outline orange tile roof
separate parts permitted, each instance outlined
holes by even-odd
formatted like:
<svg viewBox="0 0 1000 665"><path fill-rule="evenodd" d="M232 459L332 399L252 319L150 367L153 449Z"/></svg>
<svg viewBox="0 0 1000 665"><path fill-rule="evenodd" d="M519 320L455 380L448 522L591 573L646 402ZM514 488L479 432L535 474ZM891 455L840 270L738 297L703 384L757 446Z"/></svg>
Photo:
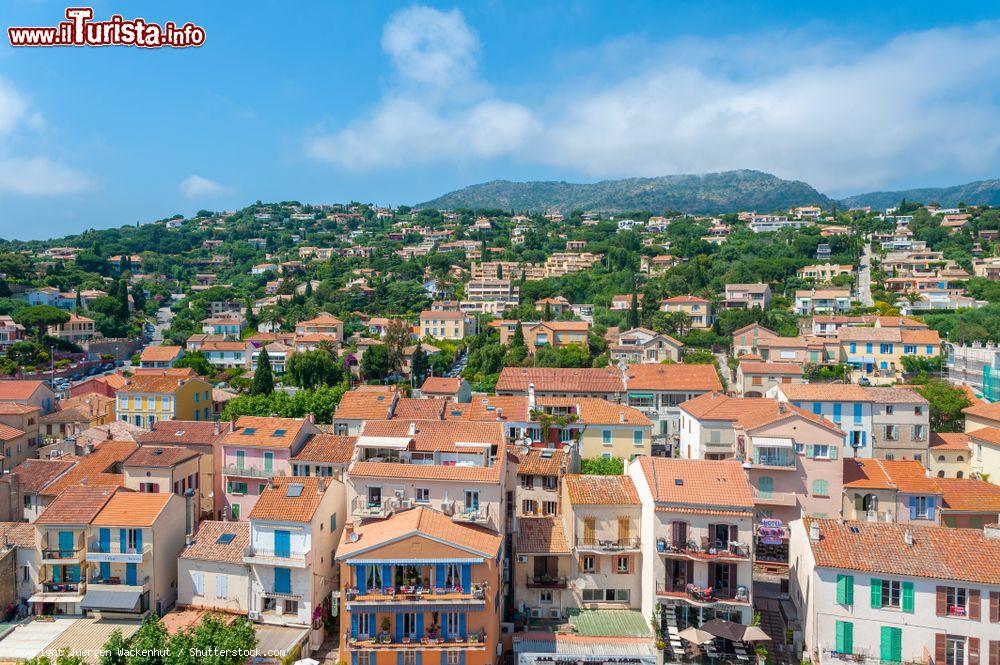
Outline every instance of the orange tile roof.
<svg viewBox="0 0 1000 665"><path fill-rule="evenodd" d="M94 519L116 492L116 488L110 487L77 487L68 488L57 496L45 509L35 522L37 524L74 524L91 524Z"/></svg>
<svg viewBox="0 0 1000 665"><path fill-rule="evenodd" d="M737 398L715 393L706 393L682 403L680 408L699 420L708 420L729 421L748 431L789 418L800 417L831 430L842 433L840 429L832 422L798 407L769 398Z"/></svg>
<svg viewBox="0 0 1000 665"><path fill-rule="evenodd" d="M193 445L210 445L230 431L230 422L163 420L154 423L151 431L139 435L138 442L143 445L157 444L166 445L188 444ZM216 427L220 428L217 434Z"/></svg>
<svg viewBox="0 0 1000 665"><path fill-rule="evenodd" d="M565 450L557 449L529 448L520 458L518 470L518 475L533 475L557 477L565 470L569 458Z"/></svg>
<svg viewBox="0 0 1000 665"><path fill-rule="evenodd" d="M303 461L333 464L345 464L349 463L354 453L357 437L351 436L343 436L328 434L317 434L312 436L298 453L293 457L293 461Z"/></svg>
<svg viewBox="0 0 1000 665"><path fill-rule="evenodd" d="M305 419L250 416L242 416L235 422L235 430L225 435L222 440L222 445L267 447L272 448L291 448L300 431L304 427Z"/></svg>
<svg viewBox="0 0 1000 665"><path fill-rule="evenodd" d="M985 513L1000 513L1000 486L982 480L966 478L935 478L934 480L942 496L945 511Z"/></svg>
<svg viewBox="0 0 1000 665"><path fill-rule="evenodd" d="M1000 402L989 403L985 402L981 402L967 407L962 410L963 414L976 416L994 420L1000 421Z"/></svg>
<svg viewBox="0 0 1000 665"><path fill-rule="evenodd" d="M965 433L941 433L931 432L929 442L929 447L935 450L945 450L968 451L970 446L969 435Z"/></svg>
<svg viewBox="0 0 1000 665"><path fill-rule="evenodd" d="M348 535L348 529L344 530L337 551L337 560L344 560L379 547L414 535L421 536L465 550L470 550L491 559L497 556L503 541L503 536L483 527L457 522L437 511L422 507L397 513L387 519L353 526L353 531L357 538L353 543ZM415 550L414 554L419 557L419 550Z"/></svg>
<svg viewBox="0 0 1000 665"><path fill-rule="evenodd" d="M621 475L594 475L566 474L563 481L567 489L569 500L573 503L579 505L639 505L639 498L632 480L629 476Z"/></svg>
<svg viewBox="0 0 1000 665"><path fill-rule="evenodd" d="M1000 445L1000 429L992 427L987 427L985 428L981 428L968 433L970 437L976 439L977 441L984 442L996 445Z"/></svg>
<svg viewBox="0 0 1000 665"><path fill-rule="evenodd" d="M310 522L319 507L329 483L325 478L309 477L275 477L265 486L249 515L250 520L271 520L291 522ZM293 485L300 485L302 489L297 496L289 496L289 487Z"/></svg>
<svg viewBox="0 0 1000 665"><path fill-rule="evenodd" d="M315 317L306 321L301 321L295 325L299 326L326 325L334 325L341 324L344 322L332 314L326 313L320 313Z"/></svg>
<svg viewBox="0 0 1000 665"><path fill-rule="evenodd" d="M517 520L516 550L518 554L567 554L571 552L565 533L563 521L560 516L549 516L545 517L522 517Z"/></svg>
<svg viewBox="0 0 1000 665"><path fill-rule="evenodd" d="M0 423L0 440L6 441L10 441L26 435L26 433L21 430L2 423Z"/></svg>
<svg viewBox="0 0 1000 665"><path fill-rule="evenodd" d="M764 374L801 376L803 372L803 368L800 364L796 363L760 362L749 361L744 359L739 364L739 369L745 374Z"/></svg>
<svg viewBox="0 0 1000 665"><path fill-rule="evenodd" d="M356 420L383 419L388 417L393 400L395 394L381 391L376 392L357 390L351 390L344 394L336 408L334 416L334 420Z"/></svg>
<svg viewBox="0 0 1000 665"><path fill-rule="evenodd" d="M13 469L10 473L18 475L22 492L29 493L35 493L40 491L48 484L73 467L77 458L47 459L27 459Z"/></svg>
<svg viewBox="0 0 1000 665"><path fill-rule="evenodd" d="M471 443L486 444L500 451L506 440L502 423L494 422L482 422L455 420L439 421L419 421L394 419L390 421L382 420L370 420L366 422L361 434L362 437L392 437L412 439L411 450L422 451L439 451L454 452L459 449L455 444L462 443ZM409 434L411 424L415 426L415 435Z"/></svg>
<svg viewBox="0 0 1000 665"><path fill-rule="evenodd" d="M627 374L628 378L627 386L629 390L697 391L720 391L724 388L713 365L665 364L633 364L628 366Z"/></svg>
<svg viewBox="0 0 1000 665"><path fill-rule="evenodd" d="M0 414L7 415L25 415L40 411L39 407L27 405L23 405L15 402L0 402ZM62 400L63 404L69 400Z"/></svg>
<svg viewBox="0 0 1000 665"><path fill-rule="evenodd" d="M37 389L44 386L43 381L31 380L0 380L0 400L22 400L30 398Z"/></svg>
<svg viewBox="0 0 1000 665"><path fill-rule="evenodd" d="M537 392L607 393L621 392L623 388L620 371L610 368L537 368L503 367L496 386L496 391L517 392L527 393L529 384L533 383Z"/></svg>
<svg viewBox="0 0 1000 665"><path fill-rule="evenodd" d="M136 393L175 393L188 379L175 376L160 375L137 373L131 377L123 388L118 392L123 394Z"/></svg>
<svg viewBox="0 0 1000 665"><path fill-rule="evenodd" d="M852 488L893 489L906 493L915 493L938 494L940 491L934 479L927 476L927 472L921 463L915 460L883 460L872 458L846 458L844 462L844 488Z"/></svg>
<svg viewBox="0 0 1000 665"><path fill-rule="evenodd" d="M436 377L430 376L425 379L420 389L423 394L431 394L454 395L460 390L463 380L458 377Z"/></svg>
<svg viewBox="0 0 1000 665"><path fill-rule="evenodd" d="M640 468L651 490L655 503L668 504L672 509L683 512L689 510L752 512L754 504L750 486L746 474L738 461L732 460L723 461L678 459L655 457L640 457Z"/></svg>
<svg viewBox="0 0 1000 665"><path fill-rule="evenodd" d="M246 521L221 521L207 520L202 522L194 536L192 543L184 548L179 557L181 559L191 559L239 564L243 563L244 550L250 543L250 524ZM228 543L219 542L220 537L226 534L234 536Z"/></svg>
<svg viewBox="0 0 1000 665"><path fill-rule="evenodd" d="M189 460L199 457L201 453L179 446L142 445L125 460L123 466L130 466L166 468L172 467Z"/></svg>
<svg viewBox="0 0 1000 665"><path fill-rule="evenodd" d="M443 413L446 420L461 419L475 421L499 421L528 423L530 419L527 396L515 396L493 395L474 399L469 404L462 404L450 403Z"/></svg>
<svg viewBox="0 0 1000 665"><path fill-rule="evenodd" d="M854 401L867 402L871 401L870 397L863 387L853 384L835 384L820 383L816 384L782 384L779 388L789 400L795 401L799 400L812 401Z"/></svg>
<svg viewBox="0 0 1000 665"><path fill-rule="evenodd" d="M29 549L35 549L36 545L35 540L36 531L33 524L25 522L0 522L0 544L9 544L14 547Z"/></svg>
<svg viewBox="0 0 1000 665"><path fill-rule="evenodd" d="M147 346L142 352L140 358L141 362L168 362L174 360L180 353L183 347L170 345L156 345L152 346Z"/></svg>
<svg viewBox="0 0 1000 665"><path fill-rule="evenodd" d="M393 418L412 420L438 420L442 419L444 409L448 404L446 400L440 399L432 399L400 398L397 402L396 406L393 412Z"/></svg>
<svg viewBox="0 0 1000 665"><path fill-rule="evenodd" d="M455 481L496 484L500 482L502 466L499 462L487 467L477 466L453 466L418 464L406 464L382 462L358 462L354 463L350 468L349 475L353 477L361 477L403 479L414 479L434 481Z"/></svg>
<svg viewBox="0 0 1000 665"><path fill-rule="evenodd" d="M155 522L170 500L177 495L170 493L155 493L133 492L119 490L111 497L92 521L92 525L131 527L151 527Z"/></svg>
<svg viewBox="0 0 1000 665"><path fill-rule="evenodd" d="M74 466L40 491L41 494L48 496L58 495L68 488L81 485L100 485L116 487L124 484L123 475L111 472L139 447L132 441L107 440L101 443L88 455L78 458Z"/></svg>
<svg viewBox="0 0 1000 665"><path fill-rule="evenodd" d="M558 397L539 397L536 404L540 409L556 407L563 408L572 408L577 418L576 422L583 424L604 425L626 425L651 426L651 421L639 410L625 405L615 404L600 398Z"/></svg>
<svg viewBox="0 0 1000 665"><path fill-rule="evenodd" d="M707 303L710 301L699 297L688 295L681 295L663 299L659 302L664 303Z"/></svg>
<svg viewBox="0 0 1000 665"><path fill-rule="evenodd" d="M981 529L962 529L920 525L913 523L842 521L834 519L818 519L806 517L802 521L807 534L813 522L820 524L820 538L818 542L807 541L812 548L817 566L853 570L872 573L968 582L994 586L1000 578L1000 539L987 537ZM912 534L913 545L907 545L904 534L908 531Z"/></svg>

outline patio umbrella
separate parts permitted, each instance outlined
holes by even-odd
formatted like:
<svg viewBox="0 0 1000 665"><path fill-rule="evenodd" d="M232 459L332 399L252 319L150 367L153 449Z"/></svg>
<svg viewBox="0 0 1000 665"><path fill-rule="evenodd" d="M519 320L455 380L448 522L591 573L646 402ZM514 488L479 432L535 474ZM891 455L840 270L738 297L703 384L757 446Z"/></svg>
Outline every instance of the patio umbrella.
<svg viewBox="0 0 1000 665"><path fill-rule="evenodd" d="M701 629L715 636L734 641L740 641L746 627L741 624L720 619L713 619L701 625Z"/></svg>
<svg viewBox="0 0 1000 665"><path fill-rule="evenodd" d="M747 626L741 639L746 642L763 641L770 641L771 637L758 626Z"/></svg>
<svg viewBox="0 0 1000 665"><path fill-rule="evenodd" d="M319 662L311 658L306 658L295 661L293 665L319 665Z"/></svg>
<svg viewBox="0 0 1000 665"><path fill-rule="evenodd" d="M694 644L699 645L704 644L713 640L715 636L714 635L703 630L692 626L683 630L678 633L679 637Z"/></svg>

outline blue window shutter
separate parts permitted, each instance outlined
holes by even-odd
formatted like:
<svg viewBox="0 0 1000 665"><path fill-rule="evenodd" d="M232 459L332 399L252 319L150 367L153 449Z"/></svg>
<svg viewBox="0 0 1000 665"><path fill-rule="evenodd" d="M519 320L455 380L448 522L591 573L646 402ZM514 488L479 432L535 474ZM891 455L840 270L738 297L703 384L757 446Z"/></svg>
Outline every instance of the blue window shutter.
<svg viewBox="0 0 1000 665"><path fill-rule="evenodd" d="M356 573L356 584L359 594L365 594L367 591L367 570L365 565L359 565L355 567Z"/></svg>
<svg viewBox="0 0 1000 665"><path fill-rule="evenodd" d="M841 418L842 412L842 404L838 402L833 404L833 416L834 422L839 423Z"/></svg>
<svg viewBox="0 0 1000 665"><path fill-rule="evenodd" d="M403 653L404 652L400 651L397 654L397 665L403 665L404 661L403 660Z"/></svg>
<svg viewBox="0 0 1000 665"><path fill-rule="evenodd" d="M291 589L290 578L290 569L276 567L274 570L274 591L277 593L290 593Z"/></svg>
<svg viewBox="0 0 1000 665"><path fill-rule="evenodd" d="M929 520L935 520L935 504L936 502L935 497L927 497L927 514Z"/></svg>
<svg viewBox="0 0 1000 665"><path fill-rule="evenodd" d="M120 531L120 551L124 554L127 550L127 530L123 528Z"/></svg>
<svg viewBox="0 0 1000 665"><path fill-rule="evenodd" d="M447 629L449 613L442 613L440 617L440 631L441 637L447 639L448 635Z"/></svg>
<svg viewBox="0 0 1000 665"><path fill-rule="evenodd" d="M916 496L909 496L909 505L910 519L916 519L917 515L917 511Z"/></svg>
<svg viewBox="0 0 1000 665"><path fill-rule="evenodd" d="M392 574L392 568L390 564L383 564L382 569L381 580L383 588L385 587L394 586L394 580Z"/></svg>
<svg viewBox="0 0 1000 665"><path fill-rule="evenodd" d="M126 584L130 585L134 585L138 583L137 576L137 564L133 563L127 563L126 566Z"/></svg>
<svg viewBox="0 0 1000 665"><path fill-rule="evenodd" d="M856 344L855 342L851 342L850 345L850 353L856 353Z"/></svg>
<svg viewBox="0 0 1000 665"><path fill-rule="evenodd" d="M460 665L466 665L466 655L467 655L465 651L461 651L459 657L460 661Z"/></svg>
<svg viewBox="0 0 1000 665"><path fill-rule="evenodd" d="M867 432L863 431L861 435L861 447L866 447L867 443Z"/></svg>
<svg viewBox="0 0 1000 665"><path fill-rule="evenodd" d="M351 636L356 639L358 638L359 620L358 615L352 611L351 618Z"/></svg>
<svg viewBox="0 0 1000 665"><path fill-rule="evenodd" d="M356 651L352 651L351 654L351 665L357 665L358 661L358 652Z"/></svg>
<svg viewBox="0 0 1000 665"><path fill-rule="evenodd" d="M274 546L275 556L286 558L290 557L290 532L286 530L274 530Z"/></svg>
<svg viewBox="0 0 1000 665"><path fill-rule="evenodd" d="M812 410L814 414L819 415L821 415L822 411L822 404L818 402L814 402Z"/></svg>
<svg viewBox="0 0 1000 665"><path fill-rule="evenodd" d="M435 578L434 582L436 588L444 588L445 572L445 564L437 564L435 568Z"/></svg>
<svg viewBox="0 0 1000 665"><path fill-rule="evenodd" d="M416 664L418 665L422 665L422 651L417 651L416 656Z"/></svg>
<svg viewBox="0 0 1000 665"><path fill-rule="evenodd" d="M142 533L142 529L140 528L136 530L136 547L138 552L141 553L143 548Z"/></svg>
<svg viewBox="0 0 1000 665"><path fill-rule="evenodd" d="M62 566L57 565L52 567L52 579L54 583L59 583L63 580L61 578Z"/></svg>
<svg viewBox="0 0 1000 665"><path fill-rule="evenodd" d="M463 612L459 614L459 631L460 635L464 640L467 636L467 613Z"/></svg>
<svg viewBox="0 0 1000 665"><path fill-rule="evenodd" d="M853 415L855 422L860 422L862 418L862 408L863 410L862 404L856 402L853 406Z"/></svg>
<svg viewBox="0 0 1000 665"><path fill-rule="evenodd" d="M447 651L442 651L440 655L441 657L441 665L447 665Z"/></svg>
<svg viewBox="0 0 1000 665"><path fill-rule="evenodd" d="M101 552L106 553L110 552L110 544L111 536L109 528L101 528L99 531L99 548Z"/></svg>
<svg viewBox="0 0 1000 665"><path fill-rule="evenodd" d="M463 591L465 593L469 593L471 588L471 564L466 563L462 565L461 572L461 576Z"/></svg>
<svg viewBox="0 0 1000 665"><path fill-rule="evenodd" d="M415 625L417 638L419 639L423 637L424 631L424 617L423 612L416 612L416 623Z"/></svg>
<svg viewBox="0 0 1000 665"><path fill-rule="evenodd" d="M402 642L403 632L403 614L398 612L395 616L395 634L394 641L398 643Z"/></svg>
<svg viewBox="0 0 1000 665"><path fill-rule="evenodd" d="M99 568L99 573L102 580L106 580L111 576L111 572L110 563L106 562L101 562Z"/></svg>

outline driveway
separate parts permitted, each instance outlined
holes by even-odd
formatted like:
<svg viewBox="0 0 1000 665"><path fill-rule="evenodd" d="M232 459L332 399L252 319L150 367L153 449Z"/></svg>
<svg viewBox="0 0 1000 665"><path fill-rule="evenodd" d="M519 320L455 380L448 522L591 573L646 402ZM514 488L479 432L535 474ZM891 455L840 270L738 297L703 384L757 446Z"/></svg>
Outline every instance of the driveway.
<svg viewBox="0 0 1000 665"><path fill-rule="evenodd" d="M859 263L857 283L858 299L865 307L873 307L874 303L871 292L871 267L873 255L870 244L865 244Z"/></svg>

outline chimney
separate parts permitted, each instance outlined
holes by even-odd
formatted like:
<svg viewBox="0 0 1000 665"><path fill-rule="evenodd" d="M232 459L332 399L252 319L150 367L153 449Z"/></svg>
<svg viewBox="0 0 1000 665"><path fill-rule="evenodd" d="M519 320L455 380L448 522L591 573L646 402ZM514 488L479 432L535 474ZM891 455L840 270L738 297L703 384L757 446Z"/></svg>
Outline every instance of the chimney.
<svg viewBox="0 0 1000 665"><path fill-rule="evenodd" d="M623 411L619 411L619 422L623 424L624 424L626 420L625 415Z"/></svg>
<svg viewBox="0 0 1000 665"><path fill-rule="evenodd" d="M416 423L412 422L410 422L408 429L408 435L411 437L415 436L417 432L416 425Z"/></svg>
<svg viewBox="0 0 1000 665"><path fill-rule="evenodd" d="M349 536L354 533L354 523L352 522L347 522L344 527L345 535Z"/></svg>
<svg viewBox="0 0 1000 665"><path fill-rule="evenodd" d="M528 383L528 409L533 411L536 407L536 402L535 387L534 383Z"/></svg>
<svg viewBox="0 0 1000 665"><path fill-rule="evenodd" d="M818 543L821 537L819 522L814 521L810 523L809 532L809 537L811 542Z"/></svg>
<svg viewBox="0 0 1000 665"><path fill-rule="evenodd" d="M305 420L310 423L313 424L315 423L315 414L313 413L307 413L305 417Z"/></svg>
<svg viewBox="0 0 1000 665"><path fill-rule="evenodd" d="M914 540L912 531L907 527L904 531L903 539L905 544L911 548L914 544Z"/></svg>
<svg viewBox="0 0 1000 665"><path fill-rule="evenodd" d="M778 413L783 414L787 412L787 407L786 403L782 402L778 402Z"/></svg>
<svg viewBox="0 0 1000 665"><path fill-rule="evenodd" d="M318 494L322 494L325 490L326 486L326 480L322 477L317 478L317 488Z"/></svg>

